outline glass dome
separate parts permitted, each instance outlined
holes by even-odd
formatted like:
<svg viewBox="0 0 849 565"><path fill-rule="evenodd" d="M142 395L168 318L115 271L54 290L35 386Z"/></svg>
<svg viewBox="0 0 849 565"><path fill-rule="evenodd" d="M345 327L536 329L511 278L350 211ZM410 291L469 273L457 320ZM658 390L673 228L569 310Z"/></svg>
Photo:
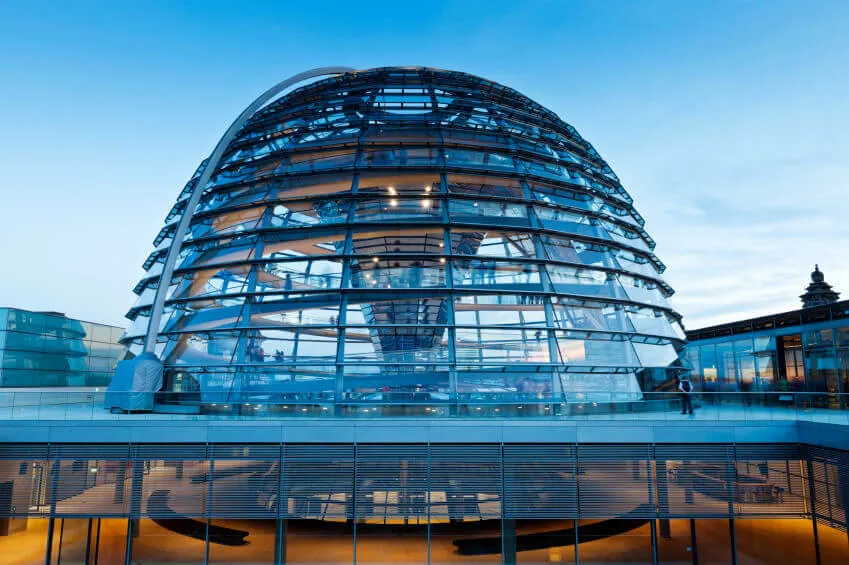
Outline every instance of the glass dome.
<svg viewBox="0 0 849 565"><path fill-rule="evenodd" d="M661 278L664 266L653 254L654 244L616 175L588 142L552 112L510 88L468 74L427 68L381 68L347 73L302 86L255 113L230 144L194 210L168 291L155 350L165 364L166 389L207 409L229 403L265 410L445 414L458 410L495 412L582 400L634 400L673 373L684 333L667 299L673 292ZM168 216L137 288L138 300L127 315L134 322L123 338L132 352L140 353L164 259L195 182L204 168L202 163Z"/></svg>

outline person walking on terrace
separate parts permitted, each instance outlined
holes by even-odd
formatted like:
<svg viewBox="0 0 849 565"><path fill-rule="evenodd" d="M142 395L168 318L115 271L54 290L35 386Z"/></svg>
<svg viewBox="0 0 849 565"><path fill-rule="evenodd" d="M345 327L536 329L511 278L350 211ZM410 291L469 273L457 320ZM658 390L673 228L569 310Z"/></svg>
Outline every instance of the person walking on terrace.
<svg viewBox="0 0 849 565"><path fill-rule="evenodd" d="M681 377L678 388L680 392L682 414L686 414L693 415L692 395L694 386L686 375Z"/></svg>

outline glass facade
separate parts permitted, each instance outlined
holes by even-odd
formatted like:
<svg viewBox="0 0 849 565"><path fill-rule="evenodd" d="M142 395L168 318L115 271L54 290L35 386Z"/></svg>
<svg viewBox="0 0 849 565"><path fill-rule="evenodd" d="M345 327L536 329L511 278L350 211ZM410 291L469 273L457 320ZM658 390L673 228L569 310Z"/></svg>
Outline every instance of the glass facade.
<svg viewBox="0 0 849 565"><path fill-rule="evenodd" d="M126 348L119 343L122 328L71 319L61 314L49 312L34 312L11 308L0 308L0 387L54 387L77 386L104 386L109 383L118 361L124 356Z"/></svg>
<svg viewBox="0 0 849 565"><path fill-rule="evenodd" d="M183 402L259 402L282 405L332 403L359 406L419 405L419 415L440 414L454 406L586 399L598 392L624 400L641 399L641 385L671 380L684 333L667 299L673 292L660 276L665 267L653 253L654 244L616 175L586 140L555 114L512 89L467 74L424 68L384 68L348 73L303 86L257 112L231 142L193 212L167 293L155 351L165 363L165 390L184 393ZM122 340L134 354L141 352L165 258L203 164L176 201L145 265L147 273L135 288L139 298L127 315L133 322Z"/></svg>
<svg viewBox="0 0 849 565"><path fill-rule="evenodd" d="M799 392L826 393L819 398L826 399L831 395L849 393L849 301L819 308L821 315L807 321L800 316L803 311L777 315L775 319L757 324L746 322L688 332L690 340L682 354L683 363L690 369L691 378L698 389L705 392Z"/></svg>
<svg viewBox="0 0 849 565"><path fill-rule="evenodd" d="M494 565L569 563L704 564L844 564L849 557L846 516L849 452L792 444L737 444L690 444L429 444L208 444L106 444L86 446L68 444L0 446L0 553L3 565L191 563L273 564L480 563Z"/></svg>

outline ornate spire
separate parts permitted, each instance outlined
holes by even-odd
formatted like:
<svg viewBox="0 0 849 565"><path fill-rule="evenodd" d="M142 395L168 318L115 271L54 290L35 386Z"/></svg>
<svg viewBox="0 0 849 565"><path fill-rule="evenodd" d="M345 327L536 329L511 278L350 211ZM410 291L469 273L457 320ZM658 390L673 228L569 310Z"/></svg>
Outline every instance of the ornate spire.
<svg viewBox="0 0 849 565"><path fill-rule="evenodd" d="M818 306L831 304L838 301L839 293L833 291L831 285L825 282L824 275L819 269L818 263L811 275L811 282L808 286L805 293L800 296L803 303L803 308L809 308Z"/></svg>

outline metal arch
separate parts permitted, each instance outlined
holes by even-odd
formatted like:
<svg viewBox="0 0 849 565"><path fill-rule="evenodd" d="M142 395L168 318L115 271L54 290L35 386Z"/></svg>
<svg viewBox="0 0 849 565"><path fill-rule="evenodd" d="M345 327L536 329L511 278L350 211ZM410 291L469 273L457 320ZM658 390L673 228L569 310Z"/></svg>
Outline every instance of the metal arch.
<svg viewBox="0 0 849 565"><path fill-rule="evenodd" d="M145 339L144 350L153 354L158 337L161 319L167 292L179 252L194 211L205 188L215 170L218 166L227 147L247 120L272 99L291 86L308 79L328 75L336 75L356 71L352 67L332 66L317 68L299 73L277 84L266 91L251 103L234 121L215 147L193 189L176 230L167 254L154 299Z"/></svg>

